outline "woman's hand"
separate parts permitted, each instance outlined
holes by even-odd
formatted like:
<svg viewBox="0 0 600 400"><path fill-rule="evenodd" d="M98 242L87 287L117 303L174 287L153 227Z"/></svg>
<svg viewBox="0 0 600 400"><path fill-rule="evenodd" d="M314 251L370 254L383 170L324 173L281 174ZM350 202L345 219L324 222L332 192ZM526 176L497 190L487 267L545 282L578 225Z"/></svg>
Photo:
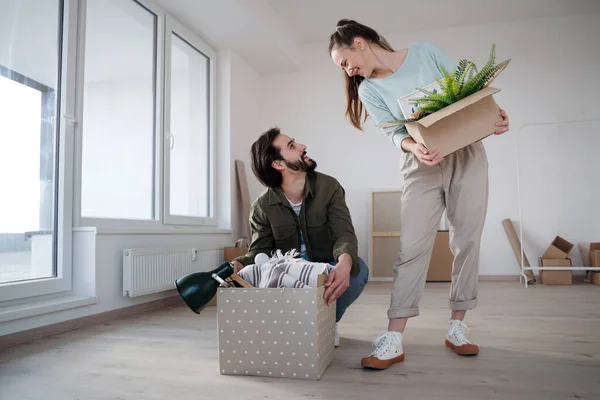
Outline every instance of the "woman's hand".
<svg viewBox="0 0 600 400"><path fill-rule="evenodd" d="M411 152L413 152L420 162L430 166L438 165L444 158L439 157L440 152L436 150L431 152L421 143L415 143L411 148Z"/></svg>
<svg viewBox="0 0 600 400"><path fill-rule="evenodd" d="M507 115L503 109L499 107L501 118L502 116L503 120L503 121L495 123L497 124L495 125L499 127L494 133L494 134L499 135L504 133L508 131L509 129L509 119Z"/></svg>
<svg viewBox="0 0 600 400"><path fill-rule="evenodd" d="M444 158L438 158L440 153L436 150L431 152L426 148L424 144L415 142L411 137L406 137L401 143L401 147L406 151L412 152L417 158L421 162L427 165L433 166L439 164Z"/></svg>

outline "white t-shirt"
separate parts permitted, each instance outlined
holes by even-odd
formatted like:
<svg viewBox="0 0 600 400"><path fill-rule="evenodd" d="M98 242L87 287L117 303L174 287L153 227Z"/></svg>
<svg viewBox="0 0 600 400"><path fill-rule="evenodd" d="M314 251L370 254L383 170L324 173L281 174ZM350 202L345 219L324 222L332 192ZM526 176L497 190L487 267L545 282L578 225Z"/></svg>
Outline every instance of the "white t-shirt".
<svg viewBox="0 0 600 400"><path fill-rule="evenodd" d="M301 202L296 204L294 203L286 196L286 198L290 204L297 215L297 216L301 216L300 215L302 204L302 200ZM305 242L303 236L302 231L300 231L301 243L301 250L300 248L301 257L305 257L306 255L306 249Z"/></svg>

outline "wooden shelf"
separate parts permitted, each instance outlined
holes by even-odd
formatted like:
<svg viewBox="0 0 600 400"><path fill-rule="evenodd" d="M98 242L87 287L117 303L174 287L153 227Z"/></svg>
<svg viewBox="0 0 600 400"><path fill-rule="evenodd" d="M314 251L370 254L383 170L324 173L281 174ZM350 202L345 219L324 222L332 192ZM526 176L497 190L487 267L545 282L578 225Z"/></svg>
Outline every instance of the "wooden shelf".
<svg viewBox="0 0 600 400"><path fill-rule="evenodd" d="M372 233L372 237L399 237L401 236L399 231L391 231L389 232L374 232Z"/></svg>
<svg viewBox="0 0 600 400"><path fill-rule="evenodd" d="M400 246L400 217L402 190L392 189L391 190L375 191L371 192L371 216L369 244L369 260L370 276L376 280L391 280L393 276L393 267L397 259Z"/></svg>
<svg viewBox="0 0 600 400"><path fill-rule="evenodd" d="M391 281L393 277L393 268L397 261L400 249L400 242L401 234L400 230L402 199L402 190L371 191L371 215L369 245L369 266L371 279L378 281ZM449 234L447 227L446 213L444 210L436 238L427 277L427 281L442 281L446 282L451 280L451 273L453 256L449 247Z"/></svg>

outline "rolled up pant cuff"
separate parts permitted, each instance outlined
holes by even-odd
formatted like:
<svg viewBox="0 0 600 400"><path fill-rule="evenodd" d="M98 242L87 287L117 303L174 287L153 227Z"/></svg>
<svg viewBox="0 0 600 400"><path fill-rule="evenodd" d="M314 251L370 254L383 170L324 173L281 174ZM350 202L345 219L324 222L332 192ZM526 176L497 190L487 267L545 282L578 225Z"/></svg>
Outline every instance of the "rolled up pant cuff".
<svg viewBox="0 0 600 400"><path fill-rule="evenodd" d="M449 304L450 309L456 311L461 311L474 309L477 305L477 299L472 299L474 300L460 301L454 301L450 300L448 304Z"/></svg>
<svg viewBox="0 0 600 400"><path fill-rule="evenodd" d="M387 313L388 315L388 319L407 318L414 317L419 315L419 308L390 308Z"/></svg>

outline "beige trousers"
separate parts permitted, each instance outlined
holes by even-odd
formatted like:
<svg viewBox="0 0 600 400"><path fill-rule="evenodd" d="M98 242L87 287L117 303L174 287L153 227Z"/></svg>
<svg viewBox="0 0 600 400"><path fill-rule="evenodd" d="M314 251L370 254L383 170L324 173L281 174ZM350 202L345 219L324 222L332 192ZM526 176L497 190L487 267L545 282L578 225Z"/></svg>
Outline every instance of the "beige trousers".
<svg viewBox="0 0 600 400"><path fill-rule="evenodd" d="M487 212L488 192L488 163L483 143L478 142L445 157L444 161L434 167L421 163L411 152L405 155L401 170L404 177L404 186L402 198L400 250L395 268L388 319L419 316L419 304L425 285L427 272L436 235L443 212L445 207L449 223L450 237L450 247L454 255L449 305L452 310L468 310L474 308L477 302L477 288L479 264L480 240Z"/></svg>

